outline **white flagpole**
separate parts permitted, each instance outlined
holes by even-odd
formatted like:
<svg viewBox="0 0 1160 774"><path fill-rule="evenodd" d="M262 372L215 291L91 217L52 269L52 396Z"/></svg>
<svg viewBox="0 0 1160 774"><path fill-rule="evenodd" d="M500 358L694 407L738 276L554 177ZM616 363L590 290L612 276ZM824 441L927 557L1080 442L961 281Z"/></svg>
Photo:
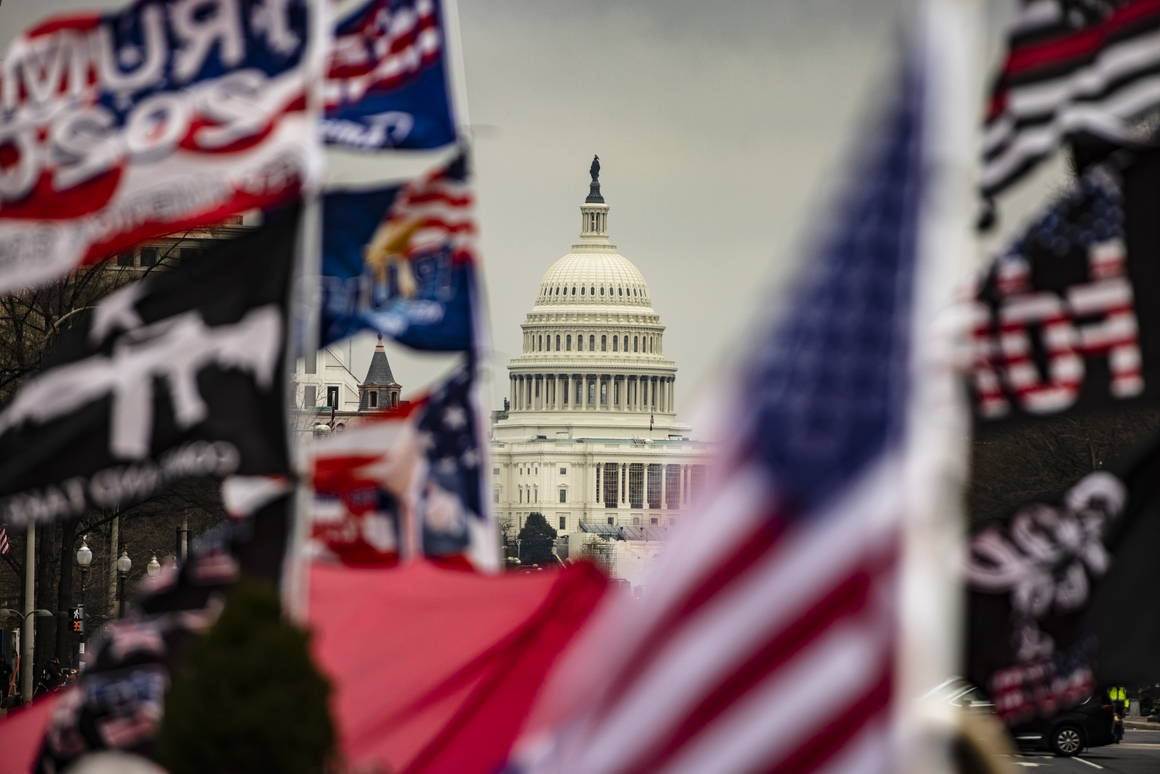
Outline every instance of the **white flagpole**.
<svg viewBox="0 0 1160 774"><path fill-rule="evenodd" d="M983 4L977 0L928 0L922 8L918 61L924 80L924 166L927 180L920 212L912 326L911 376L912 384L907 436L907 504L901 586L902 633L899 649L897 699L903 772L952 772L949 743L956 729L955 709L945 702L919 702L919 698L960 670L963 602L957 571L962 533L961 496L967 468L968 413L955 360L964 330L957 320L956 290L968 275L973 254L972 207L976 168L976 126L981 110L980 55Z"/></svg>
<svg viewBox="0 0 1160 774"><path fill-rule="evenodd" d="M324 159L320 128L324 107L323 85L333 32L328 0L309 0L310 38L308 42L306 92L307 114L310 124L309 172L303 186L303 206L296 249L296 264L291 293L290 327L287 335L286 374L286 422L292 467L298 478L295 490L284 564L282 593L284 611L294 620L305 621L308 613L308 562L304 549L309 532L313 491L307 466L307 447L313 435L301 439L296 416L296 393L294 382L296 367L296 343L300 340L307 373L316 373L317 364L322 236L321 199Z"/></svg>

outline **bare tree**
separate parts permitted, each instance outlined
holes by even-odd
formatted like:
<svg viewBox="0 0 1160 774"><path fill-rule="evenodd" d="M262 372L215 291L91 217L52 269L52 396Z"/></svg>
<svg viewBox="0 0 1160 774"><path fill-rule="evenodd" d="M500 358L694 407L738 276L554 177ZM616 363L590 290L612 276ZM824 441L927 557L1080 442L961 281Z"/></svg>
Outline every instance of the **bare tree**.
<svg viewBox="0 0 1160 774"><path fill-rule="evenodd" d="M1160 406L1131 406L1080 415L1037 420L980 431L972 442L970 475L966 496L969 524L973 527L1008 514L1026 502L1058 492L1085 475L1110 463L1160 428Z"/></svg>

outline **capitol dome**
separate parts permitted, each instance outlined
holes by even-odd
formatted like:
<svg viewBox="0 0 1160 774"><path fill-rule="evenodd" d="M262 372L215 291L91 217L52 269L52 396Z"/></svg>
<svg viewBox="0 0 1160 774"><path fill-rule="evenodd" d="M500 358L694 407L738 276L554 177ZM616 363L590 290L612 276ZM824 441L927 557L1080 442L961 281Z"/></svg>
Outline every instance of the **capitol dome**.
<svg viewBox="0 0 1160 774"><path fill-rule="evenodd" d="M663 356L663 325L653 307L648 287L640 271L616 249L607 236L609 208L600 192L598 160L593 163L590 193L580 208L581 226L579 241L545 273L523 326L522 356L510 361L511 397L505 429L513 432L572 431L584 427L604 433L613 428L630 437L657 431L686 432L688 427L675 422L675 364Z"/></svg>

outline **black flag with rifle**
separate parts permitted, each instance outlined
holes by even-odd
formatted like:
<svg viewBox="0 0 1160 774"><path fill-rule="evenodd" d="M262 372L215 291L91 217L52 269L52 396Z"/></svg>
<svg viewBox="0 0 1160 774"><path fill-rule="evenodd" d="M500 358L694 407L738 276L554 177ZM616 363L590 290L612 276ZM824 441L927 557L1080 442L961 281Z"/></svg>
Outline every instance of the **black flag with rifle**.
<svg viewBox="0 0 1160 774"><path fill-rule="evenodd" d="M270 213L261 229L186 260L173 269L124 288L102 300L46 360L44 370L24 383L0 415L0 521L11 525L78 517L88 508L118 508L146 498L181 478L277 475L289 473L283 394L288 300L298 219L297 206Z"/></svg>

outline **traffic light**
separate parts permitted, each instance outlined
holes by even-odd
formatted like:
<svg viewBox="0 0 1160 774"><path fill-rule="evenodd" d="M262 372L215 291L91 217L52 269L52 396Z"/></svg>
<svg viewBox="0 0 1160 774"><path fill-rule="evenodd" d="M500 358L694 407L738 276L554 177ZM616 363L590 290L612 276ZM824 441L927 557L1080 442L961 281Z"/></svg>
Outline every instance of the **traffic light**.
<svg viewBox="0 0 1160 774"><path fill-rule="evenodd" d="M85 615L83 607L79 606L71 609L71 632L79 634L85 634Z"/></svg>

